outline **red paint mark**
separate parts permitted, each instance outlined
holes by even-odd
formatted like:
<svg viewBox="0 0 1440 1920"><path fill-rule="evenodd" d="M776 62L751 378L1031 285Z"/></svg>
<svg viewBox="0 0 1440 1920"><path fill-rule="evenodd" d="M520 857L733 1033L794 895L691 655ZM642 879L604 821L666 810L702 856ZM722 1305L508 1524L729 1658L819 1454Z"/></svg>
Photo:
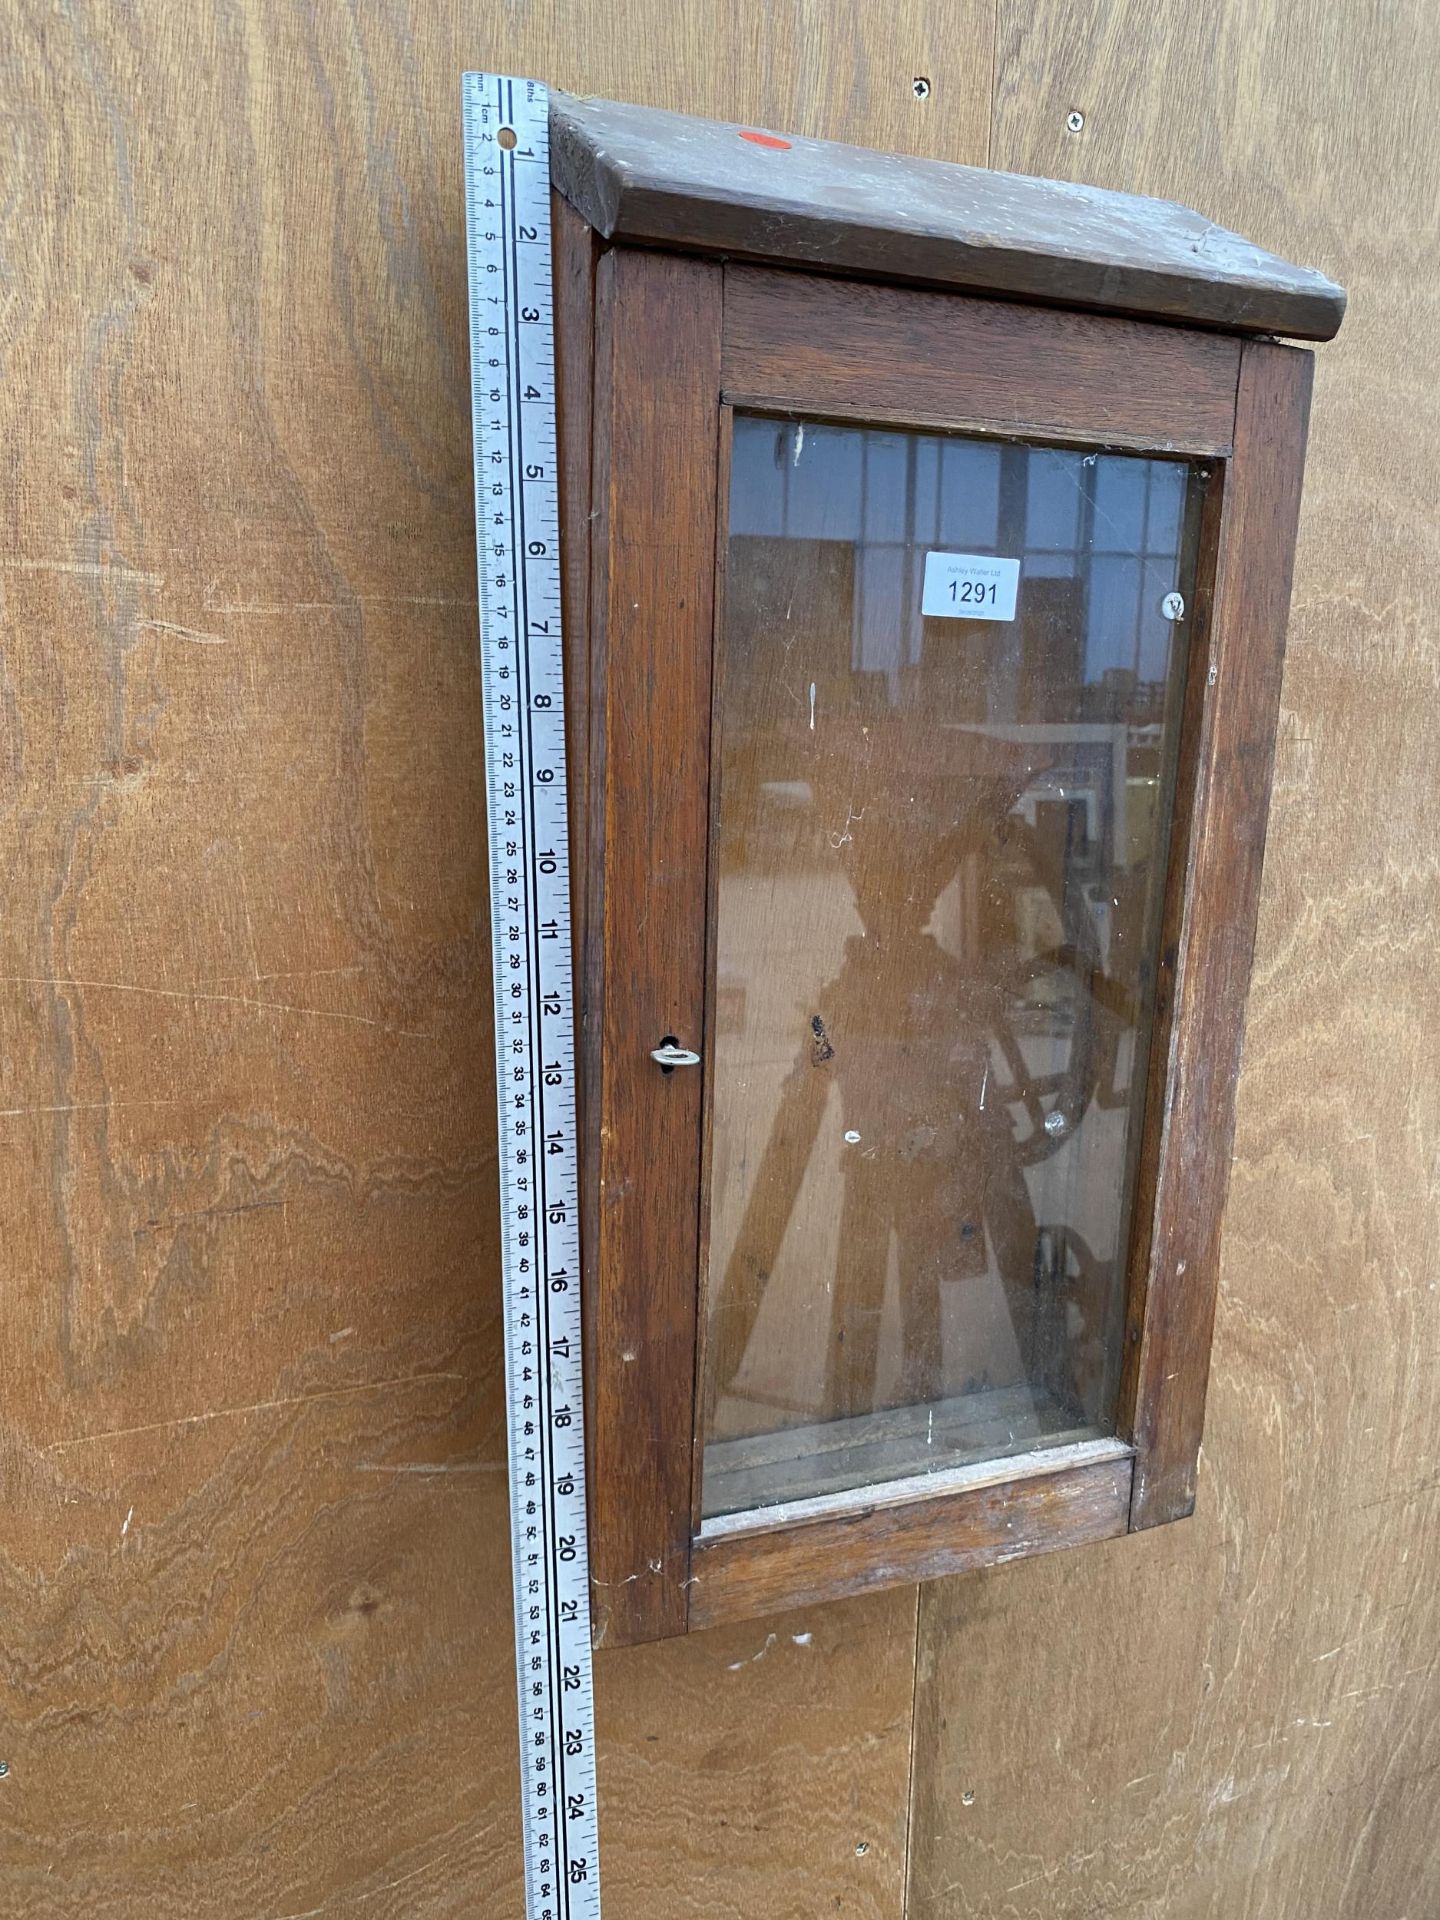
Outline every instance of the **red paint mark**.
<svg viewBox="0 0 1440 1920"><path fill-rule="evenodd" d="M759 131L740 130L739 137L759 146L770 149L787 150L791 148L791 142L783 138Z"/></svg>

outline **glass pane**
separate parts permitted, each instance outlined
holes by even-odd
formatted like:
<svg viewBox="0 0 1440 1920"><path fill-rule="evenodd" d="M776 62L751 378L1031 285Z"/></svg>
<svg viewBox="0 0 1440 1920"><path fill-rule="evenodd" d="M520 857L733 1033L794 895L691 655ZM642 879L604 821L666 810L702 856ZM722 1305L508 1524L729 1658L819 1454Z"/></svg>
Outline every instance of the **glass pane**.
<svg viewBox="0 0 1440 1920"><path fill-rule="evenodd" d="M718 871L703 1493L707 1517L1108 1434L1114 1430L1131 1197L1140 1132L1187 631L1163 611L1170 592L1192 601L1200 477L1178 461L736 416L720 677Z"/></svg>

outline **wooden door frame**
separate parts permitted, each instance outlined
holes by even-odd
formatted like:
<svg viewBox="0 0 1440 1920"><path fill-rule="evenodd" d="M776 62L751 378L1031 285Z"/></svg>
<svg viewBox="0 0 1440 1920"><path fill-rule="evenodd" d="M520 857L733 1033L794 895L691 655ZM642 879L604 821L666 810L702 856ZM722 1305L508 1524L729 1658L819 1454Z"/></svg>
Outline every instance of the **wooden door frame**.
<svg viewBox="0 0 1440 1920"><path fill-rule="evenodd" d="M571 320L561 284L560 333L572 342L570 391L590 396L582 344L593 315L593 438L564 422L571 680L583 673L588 720L578 820L585 821L582 1096L592 1579L596 1644L644 1641L813 1600L990 1564L1184 1517L1194 1505L1245 999L1255 929L1312 364L1309 352L1212 332L620 247L595 254L593 238L569 231ZM1134 1219L1117 1437L699 1524L698 1518L701 1291L713 960L711 695L730 407L1210 460L1215 463L1202 529ZM704 1054L702 1068L663 1076L648 1055L667 1033Z"/></svg>

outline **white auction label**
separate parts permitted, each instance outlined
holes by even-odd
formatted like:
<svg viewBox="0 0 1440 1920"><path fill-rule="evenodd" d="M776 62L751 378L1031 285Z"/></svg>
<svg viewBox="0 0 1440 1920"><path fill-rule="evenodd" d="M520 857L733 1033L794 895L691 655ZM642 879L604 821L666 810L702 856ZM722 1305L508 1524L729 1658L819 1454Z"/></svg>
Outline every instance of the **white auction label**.
<svg viewBox="0 0 1440 1920"><path fill-rule="evenodd" d="M1014 620L1021 562L1014 558L934 551L926 554L921 613L925 616L1007 621Z"/></svg>

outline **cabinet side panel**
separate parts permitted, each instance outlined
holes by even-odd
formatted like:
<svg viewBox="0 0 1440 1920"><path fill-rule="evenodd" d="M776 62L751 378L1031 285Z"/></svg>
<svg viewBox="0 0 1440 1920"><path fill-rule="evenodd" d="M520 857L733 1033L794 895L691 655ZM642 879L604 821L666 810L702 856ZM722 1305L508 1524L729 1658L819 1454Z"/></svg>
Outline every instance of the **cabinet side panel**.
<svg viewBox="0 0 1440 1920"><path fill-rule="evenodd" d="M1131 1339L1140 1341L1133 1425L1137 1456L1131 1524L1138 1529L1186 1516L1193 1510L1217 1289L1220 1226L1228 1183L1244 1013L1255 936L1312 375L1310 354L1263 342L1245 347L1238 394L1235 445L1221 532L1207 680L1211 681L1195 807L1169 1072L1169 1093L1161 1145L1144 1319L1132 1320Z"/></svg>

